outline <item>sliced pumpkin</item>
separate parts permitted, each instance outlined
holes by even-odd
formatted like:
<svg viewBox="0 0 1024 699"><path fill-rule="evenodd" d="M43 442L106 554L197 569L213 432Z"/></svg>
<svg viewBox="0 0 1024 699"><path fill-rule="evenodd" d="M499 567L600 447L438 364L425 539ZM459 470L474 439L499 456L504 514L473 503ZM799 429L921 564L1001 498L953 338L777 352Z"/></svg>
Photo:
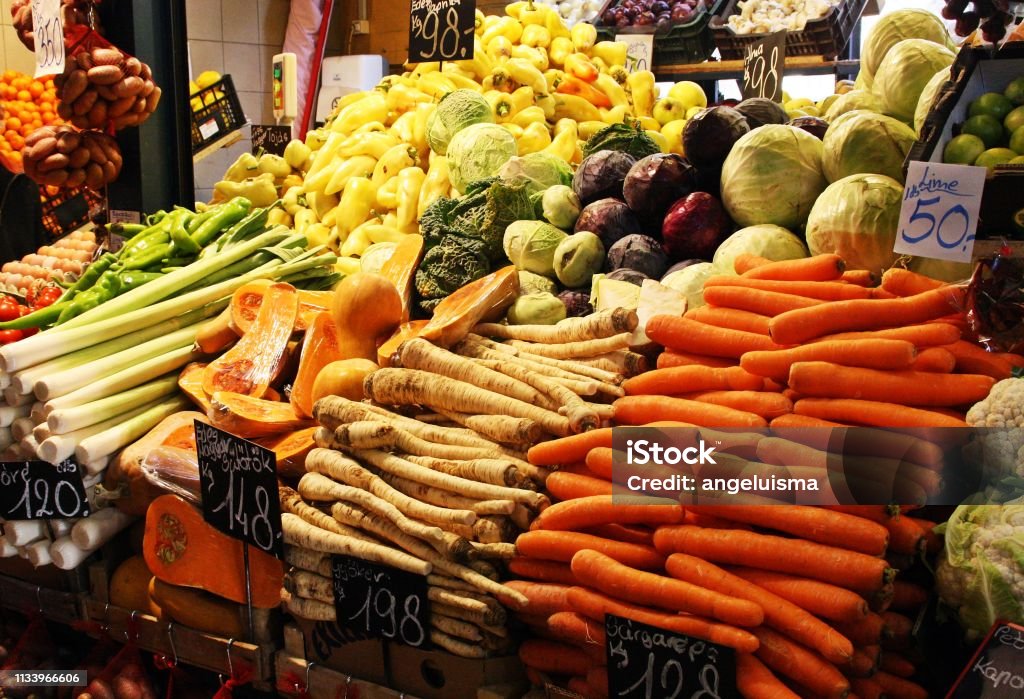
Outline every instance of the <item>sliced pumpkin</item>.
<svg viewBox="0 0 1024 699"><path fill-rule="evenodd" d="M244 636L243 607L238 604L203 591L192 588L169 584L153 576L148 585L148 595L160 609L164 617L187 627L226 638L238 638Z"/></svg>
<svg viewBox="0 0 1024 699"><path fill-rule="evenodd" d="M298 367L290 396L291 404L297 414L307 417L312 417L312 391L317 375L323 367L334 361L342 359L339 334L330 312L320 312L306 333L303 342Z"/></svg>
<svg viewBox="0 0 1024 699"><path fill-rule="evenodd" d="M204 322L198 330L196 338L196 345L204 354L216 354L222 352L239 339L239 335L231 326L231 309L230 304L217 316Z"/></svg>
<svg viewBox="0 0 1024 699"><path fill-rule="evenodd" d="M143 554L148 567L159 580L174 585L198 588L240 604L246 601L245 571L242 542L219 532L204 521L201 511L178 496L163 495L152 502L146 514ZM280 593L283 583L283 566L278 559L254 547L249 547L250 575L253 606L260 608L272 608L280 605Z"/></svg>
<svg viewBox="0 0 1024 699"><path fill-rule="evenodd" d="M257 439L256 443L274 451L276 458L278 476L298 478L306 473L305 460L309 452L315 447L314 436L318 428L313 426L307 428L273 437Z"/></svg>
<svg viewBox="0 0 1024 699"><path fill-rule="evenodd" d="M338 331L341 359L362 358L375 361L378 341L390 336L402 321L402 301L394 285L381 275L366 273L357 273L345 277L335 288L331 309L333 319Z"/></svg>
<svg viewBox="0 0 1024 699"><path fill-rule="evenodd" d="M270 285L263 279L245 284L234 292L230 306L230 325L237 334L242 335L248 333L256 320L266 292ZM299 290L299 309L293 328L293 332L303 332L310 326L314 318L321 312L329 309L333 291L321 291Z"/></svg>
<svg viewBox="0 0 1024 699"><path fill-rule="evenodd" d="M397 350L401 343L406 340L418 337L429 321L425 320L414 320L416 321L405 322L401 324L391 337L378 347L377 352L377 364L381 367L389 367L391 358Z"/></svg>
<svg viewBox="0 0 1024 699"><path fill-rule="evenodd" d="M294 287L283 282L267 287L255 321L239 341L232 348L209 364L204 371L202 385L203 389L209 396L219 391L229 391L261 398L275 378L288 344L297 315L298 305L298 295Z"/></svg>
<svg viewBox="0 0 1024 699"><path fill-rule="evenodd" d="M477 323L484 321L495 320L503 314L519 294L519 274L514 266L508 266L468 284L447 297L435 309L432 318L422 330L419 336L443 347L448 347L462 340Z"/></svg>
<svg viewBox="0 0 1024 699"><path fill-rule="evenodd" d="M398 291L402 301L402 322L408 321L413 300L413 283L415 274L423 255L424 250L423 237L417 234L407 234L396 245L390 257L381 268L381 275L391 281Z"/></svg>
<svg viewBox="0 0 1024 699"><path fill-rule="evenodd" d="M209 411L210 405L209 399L203 387L203 379L206 363L193 362L183 368L178 379L178 384L183 393L201 410L205 413Z"/></svg>
<svg viewBox="0 0 1024 699"><path fill-rule="evenodd" d="M228 391L218 391L211 395L211 409L208 416L212 425L243 438L267 437L312 426L314 422L297 415L289 403L270 401Z"/></svg>

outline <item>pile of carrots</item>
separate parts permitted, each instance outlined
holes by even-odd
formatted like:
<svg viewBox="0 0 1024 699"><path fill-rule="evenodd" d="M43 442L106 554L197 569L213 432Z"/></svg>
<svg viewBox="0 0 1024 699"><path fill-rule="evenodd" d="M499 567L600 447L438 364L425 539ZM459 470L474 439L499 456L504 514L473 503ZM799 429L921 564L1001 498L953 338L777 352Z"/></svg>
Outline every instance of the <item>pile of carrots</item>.
<svg viewBox="0 0 1024 699"><path fill-rule="evenodd" d="M561 467L547 479L546 487L555 502L516 541L518 556L509 563L510 572L521 580L506 583L530 601L513 609L534 635L522 644L519 655L535 685L559 684L589 699L608 697L605 639L604 618L609 613L736 649L737 684L746 699L795 699L799 697L924 699L929 693L913 680L918 662L911 641L912 618L928 598L924 587L895 578L917 553L940 546L931 523L887 506L702 506L613 504L608 464L612 456L610 427L535 445L527 455L532 463L546 468Z"/></svg>
<svg viewBox="0 0 1024 699"><path fill-rule="evenodd" d="M966 408L987 396L995 381L1009 377L1015 367L1024 367L1024 356L989 352L963 338L965 290L900 268L885 272L878 287L864 271L846 272L842 258L826 254L809 258L776 262L743 254L734 261L737 274L709 277L704 290L705 306L690 310L682 317L659 315L647 322L646 334L667 349L659 357L656 369L623 383L627 395L615 402L614 422L636 426L655 420L673 420L713 427L832 427L842 425L915 428L963 427Z"/></svg>

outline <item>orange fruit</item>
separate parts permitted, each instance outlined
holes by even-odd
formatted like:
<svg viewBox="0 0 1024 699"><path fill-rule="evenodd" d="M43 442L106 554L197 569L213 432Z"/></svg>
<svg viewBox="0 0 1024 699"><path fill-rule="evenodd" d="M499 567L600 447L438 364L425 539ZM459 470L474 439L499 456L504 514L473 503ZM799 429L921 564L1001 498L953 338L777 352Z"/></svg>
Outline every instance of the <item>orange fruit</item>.
<svg viewBox="0 0 1024 699"><path fill-rule="evenodd" d="M22 125L22 121L17 117L11 117L6 120L6 125L8 129L8 133L15 133Z"/></svg>
<svg viewBox="0 0 1024 699"><path fill-rule="evenodd" d="M27 101L31 100L31 95L28 91L23 88L20 88L17 94L17 98L22 101Z"/></svg>
<svg viewBox="0 0 1024 699"><path fill-rule="evenodd" d="M37 80L33 80L29 87L29 91L31 95L35 98L39 97L43 92L45 88L41 82Z"/></svg>

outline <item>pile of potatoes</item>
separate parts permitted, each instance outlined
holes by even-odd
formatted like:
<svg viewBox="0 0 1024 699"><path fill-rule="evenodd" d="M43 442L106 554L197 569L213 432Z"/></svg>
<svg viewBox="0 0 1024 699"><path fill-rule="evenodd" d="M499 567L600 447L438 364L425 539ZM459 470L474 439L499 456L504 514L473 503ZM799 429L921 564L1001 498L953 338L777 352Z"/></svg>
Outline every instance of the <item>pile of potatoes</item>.
<svg viewBox="0 0 1024 699"><path fill-rule="evenodd" d="M20 41L30 50L35 50L34 37L34 31L31 7L31 0L12 0L11 7L12 23ZM60 9L62 22L65 30L74 25L89 25L88 0L62 0ZM91 27L100 33L102 28L98 26Z"/></svg>
<svg viewBox="0 0 1024 699"><path fill-rule="evenodd" d="M155 111L161 95L161 89L154 83L150 67L135 57L126 56L115 47L96 47L89 50L83 50L68 58L64 73L53 80L59 91L58 116L80 129L103 129L110 122L115 130L140 125Z"/></svg>
<svg viewBox="0 0 1024 699"><path fill-rule="evenodd" d="M67 125L42 127L28 136L22 153L25 174L34 181L41 184L69 188L74 188L84 184L96 191L116 179L122 167L122 156L116 141L105 133L93 130L80 132Z"/></svg>

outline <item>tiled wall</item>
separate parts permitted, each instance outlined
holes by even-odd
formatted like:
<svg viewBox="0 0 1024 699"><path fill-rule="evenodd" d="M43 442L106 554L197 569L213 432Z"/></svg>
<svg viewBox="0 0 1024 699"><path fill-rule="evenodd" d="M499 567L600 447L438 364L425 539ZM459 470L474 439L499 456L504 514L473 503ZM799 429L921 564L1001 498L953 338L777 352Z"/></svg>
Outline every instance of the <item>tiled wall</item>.
<svg viewBox="0 0 1024 699"><path fill-rule="evenodd" d="M291 0L187 0L187 21L191 62L193 77L205 70L214 70L222 74L230 74L237 90L244 113L251 123L273 123L270 70L273 55L281 53ZM195 167L196 197L203 202L211 198L213 184L220 179L229 165L241 153L250 150L249 129L245 127L241 141L201 160Z"/></svg>

